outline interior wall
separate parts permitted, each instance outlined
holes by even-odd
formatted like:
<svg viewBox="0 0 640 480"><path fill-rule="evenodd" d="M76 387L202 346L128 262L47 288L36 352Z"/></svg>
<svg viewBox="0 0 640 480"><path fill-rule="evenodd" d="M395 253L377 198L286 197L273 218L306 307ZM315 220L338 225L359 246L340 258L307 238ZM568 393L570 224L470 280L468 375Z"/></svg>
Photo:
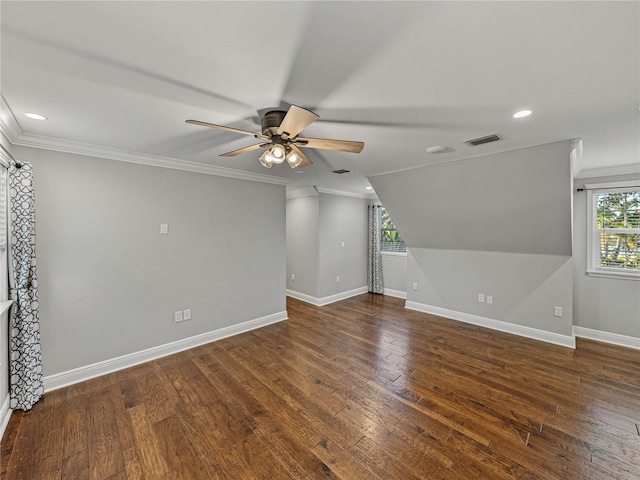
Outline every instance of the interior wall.
<svg viewBox="0 0 640 480"><path fill-rule="evenodd" d="M563 335L571 335L573 302L571 209L572 183L569 141L544 145L376 176L369 178L379 198L389 212L410 249L407 259L407 286L418 282L418 290L407 289L407 300L415 303L533 328ZM480 293L492 296L493 304L478 302ZM562 307L562 317L555 317L555 307Z"/></svg>
<svg viewBox="0 0 640 480"><path fill-rule="evenodd" d="M36 195L38 275L44 376L54 374L285 311L285 188L281 186L154 167L23 147L14 147L13 157L33 164ZM174 323L174 311L192 309L192 320ZM168 223L168 235L160 235L160 224Z"/></svg>
<svg viewBox="0 0 640 480"><path fill-rule="evenodd" d="M570 256L572 251L571 234L571 178L569 155L571 142L558 142L550 144L516 150L370 177L378 196L390 215L408 246L415 248L425 248L545 254Z"/></svg>
<svg viewBox="0 0 640 480"><path fill-rule="evenodd" d="M572 259L562 256L414 248L410 248L407 263L407 284L412 286L414 282L418 284L418 289L407 288L407 300L426 305L568 336L572 336L572 300L571 291L573 268ZM478 294L492 297L492 304L478 301ZM562 317L555 317L555 307L562 307Z"/></svg>
<svg viewBox="0 0 640 480"><path fill-rule="evenodd" d="M368 227L367 209L369 201L364 199L330 194L320 193L319 200L319 246L319 274L318 297L322 298L367 286L367 261ZM340 280L338 284L336 280L338 276Z"/></svg>
<svg viewBox="0 0 640 480"><path fill-rule="evenodd" d="M395 294L406 294L407 288L409 288L407 284L407 255L393 255L382 253L382 261L383 277L385 292L392 289Z"/></svg>
<svg viewBox="0 0 640 480"><path fill-rule="evenodd" d="M593 277L586 275L587 261L587 193L575 191L574 196L574 282L575 286L574 301L574 325L604 332L640 338L640 281L627 279ZM576 189L584 187L584 184L593 184L635 180L640 184L640 175L626 175L581 179L575 182Z"/></svg>
<svg viewBox="0 0 640 480"><path fill-rule="evenodd" d="M318 297L319 255L319 195L313 188L313 193L308 196L286 199L286 289L314 297Z"/></svg>
<svg viewBox="0 0 640 480"><path fill-rule="evenodd" d="M287 200L286 214L287 222L287 289L293 294L303 294L298 297L315 303L323 303L330 297L365 288L367 284L367 210L368 200L340 195L320 193L314 188L293 191Z"/></svg>

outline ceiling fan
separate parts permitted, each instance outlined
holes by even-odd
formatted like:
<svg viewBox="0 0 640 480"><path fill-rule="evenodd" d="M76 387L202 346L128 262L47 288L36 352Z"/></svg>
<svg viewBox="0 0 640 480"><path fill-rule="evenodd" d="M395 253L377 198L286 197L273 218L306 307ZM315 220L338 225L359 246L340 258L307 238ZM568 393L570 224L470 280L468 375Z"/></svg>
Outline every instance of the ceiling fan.
<svg viewBox="0 0 640 480"><path fill-rule="evenodd" d="M319 118L315 113L295 105L291 105L287 112L279 110L268 111L261 119L262 133L256 133L240 129L194 120L186 120L186 123L219 129L255 137L263 142L221 154L221 156L229 157L264 148L268 149L259 158L261 164L270 169L273 164L281 164L286 160L291 168L311 166L311 161L303 152L300 147L306 148L323 149L357 153L361 152L364 147L364 142L298 137L301 131Z"/></svg>

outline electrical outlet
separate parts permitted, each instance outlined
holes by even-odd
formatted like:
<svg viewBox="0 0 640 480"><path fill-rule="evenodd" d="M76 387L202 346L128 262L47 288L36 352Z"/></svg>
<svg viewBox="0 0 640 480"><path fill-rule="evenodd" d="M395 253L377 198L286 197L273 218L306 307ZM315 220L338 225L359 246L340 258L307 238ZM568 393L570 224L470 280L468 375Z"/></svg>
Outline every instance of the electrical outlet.
<svg viewBox="0 0 640 480"><path fill-rule="evenodd" d="M291 280L294 281L295 281L295 275L293 272L291 275Z"/></svg>
<svg viewBox="0 0 640 480"><path fill-rule="evenodd" d="M167 235L168 233L168 224L161 224L160 227L160 234Z"/></svg>
<svg viewBox="0 0 640 480"><path fill-rule="evenodd" d="M182 322L183 320L183 312L181 311L176 311L174 314L174 322Z"/></svg>
<svg viewBox="0 0 640 480"><path fill-rule="evenodd" d="M183 320L190 320L191 318L191 309L185 309L183 312Z"/></svg>
<svg viewBox="0 0 640 480"><path fill-rule="evenodd" d="M485 295L481 293L479 294L478 295L478 302L483 303L485 302Z"/></svg>
<svg viewBox="0 0 640 480"><path fill-rule="evenodd" d="M414 282L412 287L414 291L417 291L418 289L418 283Z"/></svg>
<svg viewBox="0 0 640 480"><path fill-rule="evenodd" d="M345 243L343 240L341 243L341 248L344 248L345 247Z"/></svg>
<svg viewBox="0 0 640 480"><path fill-rule="evenodd" d="M562 307L556 306L554 308L554 316L558 317L562 317L563 313L562 311Z"/></svg>
<svg viewBox="0 0 640 480"><path fill-rule="evenodd" d="M486 297L486 303L488 304L492 304L493 302L493 297L488 295Z"/></svg>
<svg viewBox="0 0 640 480"><path fill-rule="evenodd" d="M340 283L340 277L338 276L336 276L336 283Z"/></svg>

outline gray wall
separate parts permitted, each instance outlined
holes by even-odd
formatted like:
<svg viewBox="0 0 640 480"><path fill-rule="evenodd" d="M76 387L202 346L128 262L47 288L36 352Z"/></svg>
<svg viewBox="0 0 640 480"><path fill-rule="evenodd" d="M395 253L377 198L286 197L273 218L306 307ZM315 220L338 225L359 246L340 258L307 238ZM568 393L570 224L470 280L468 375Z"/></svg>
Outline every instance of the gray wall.
<svg viewBox="0 0 640 480"><path fill-rule="evenodd" d="M550 144L377 176L369 178L380 200L384 204L409 247L407 262L407 286L418 282L418 291L407 288L407 300L427 305L571 336L572 320L572 259L571 220L572 179L570 169L570 141ZM478 293L493 296L493 304L478 303ZM554 316L555 306L563 307L563 317Z"/></svg>
<svg viewBox="0 0 640 480"><path fill-rule="evenodd" d="M391 255L382 253L382 262L384 286L385 290L389 289L404 293L411 287L407 285L407 255Z"/></svg>
<svg viewBox="0 0 640 480"><path fill-rule="evenodd" d="M520 254L494 252L409 248L407 271L407 286L418 283L418 291L408 287L407 300L427 305L569 336L572 335L572 283L573 267L571 259L563 256ZM492 296L493 304L478 302L478 293ZM563 309L563 318L554 317L554 309L557 305Z"/></svg>
<svg viewBox="0 0 640 480"><path fill-rule="evenodd" d="M569 141L550 144L378 176L370 178L376 192L409 247L527 253L571 256L571 180L569 156Z"/></svg>
<svg viewBox="0 0 640 480"><path fill-rule="evenodd" d="M321 193L319 199L320 204L319 231L320 244L319 259L319 276L318 297L322 298L343 292L365 287L367 283L367 249L368 241L367 212L368 200L337 195ZM340 277L340 283L336 283L336 277Z"/></svg>
<svg viewBox="0 0 640 480"><path fill-rule="evenodd" d="M16 159L33 163L37 214L37 245L42 345L45 375L50 375L269 315L285 311L285 188L280 186L14 146L13 154ZM193 320L174 324L174 311L191 308ZM160 235L160 223L169 223L169 235Z"/></svg>
<svg viewBox="0 0 640 480"><path fill-rule="evenodd" d="M575 192L574 197L574 261L575 267L574 282L575 286L574 301L574 325L606 332L640 338L640 281L635 280L592 277L586 275L587 253L587 196L585 192ZM576 188L580 188L587 184L607 183L620 181L637 180L640 184L640 176L636 175L592 178L576 180L575 184Z"/></svg>
<svg viewBox="0 0 640 480"><path fill-rule="evenodd" d="M318 293L319 257L319 196L314 189L315 195L286 200L286 288L293 291L311 296L316 298ZM291 278L295 274L295 281Z"/></svg>
<svg viewBox="0 0 640 480"><path fill-rule="evenodd" d="M316 300L365 287L367 283L367 210L368 200L332 194L318 193L314 188L312 193L287 199L287 289L309 296ZM336 284L336 277L340 277L340 282ZM290 277L295 274L295 281Z"/></svg>

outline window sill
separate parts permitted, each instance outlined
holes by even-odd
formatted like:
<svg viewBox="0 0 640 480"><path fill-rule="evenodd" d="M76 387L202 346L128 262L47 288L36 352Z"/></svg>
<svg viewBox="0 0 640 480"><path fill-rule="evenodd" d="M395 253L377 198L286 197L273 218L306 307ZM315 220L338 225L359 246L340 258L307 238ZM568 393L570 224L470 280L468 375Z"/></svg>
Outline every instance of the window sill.
<svg viewBox="0 0 640 480"><path fill-rule="evenodd" d="M408 253L404 252L386 252L384 251L380 253L382 254L380 255L387 256L406 257Z"/></svg>
<svg viewBox="0 0 640 480"><path fill-rule="evenodd" d="M587 270L586 274L591 277L608 278L616 279L631 280L640 281L640 274L636 273L632 273L603 270Z"/></svg>

